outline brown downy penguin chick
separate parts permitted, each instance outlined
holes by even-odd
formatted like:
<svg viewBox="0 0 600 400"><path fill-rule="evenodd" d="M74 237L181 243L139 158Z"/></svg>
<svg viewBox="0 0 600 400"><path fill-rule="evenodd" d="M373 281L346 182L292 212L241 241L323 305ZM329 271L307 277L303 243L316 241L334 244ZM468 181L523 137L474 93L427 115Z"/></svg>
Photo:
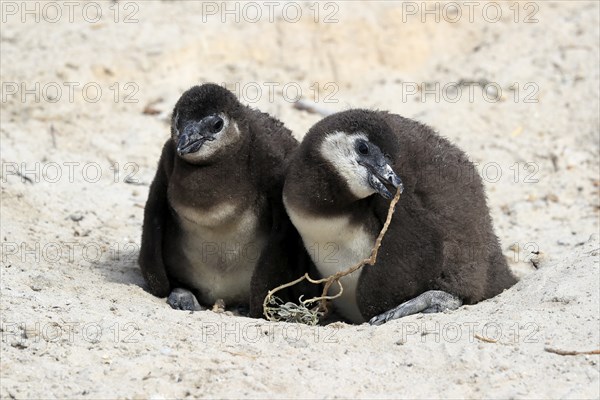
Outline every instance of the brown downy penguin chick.
<svg viewBox="0 0 600 400"><path fill-rule="evenodd" d="M201 310L201 305L211 305L218 299L223 299L227 305L250 306L253 316L261 316L263 298L269 289L302 275L303 271L296 271L296 246L302 247L300 239L286 215L281 199L284 175L284 159L299 144L282 123L266 114L242 105L231 92L218 85L206 84L190 88L180 97L173 111L170 139L165 143L154 180L146 203L139 263L150 292L159 297L169 296L167 301L174 309Z"/></svg>
<svg viewBox="0 0 600 400"><path fill-rule="evenodd" d="M356 323L381 324L389 320L420 312L435 312L457 308L462 304L472 304L496 295L517 282L508 268L493 228L482 182L473 165L461 150L420 123L390 113L364 110L349 110L325 118L312 127L290 160L283 192L284 204L320 274L325 277L347 268L368 257L386 218L392 193L399 187L404 188L388 231L382 242L376 265L366 266L342 280L344 294L333 302L341 315Z"/></svg>

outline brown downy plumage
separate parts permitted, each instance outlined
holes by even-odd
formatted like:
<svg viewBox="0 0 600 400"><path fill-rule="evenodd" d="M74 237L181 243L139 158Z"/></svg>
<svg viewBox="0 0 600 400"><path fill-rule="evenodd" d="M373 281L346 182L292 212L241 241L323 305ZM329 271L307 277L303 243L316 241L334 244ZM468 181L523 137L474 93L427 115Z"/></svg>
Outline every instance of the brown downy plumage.
<svg viewBox="0 0 600 400"><path fill-rule="evenodd" d="M231 92L213 83L190 88L181 97L173 110L171 137L164 145L155 178L151 186L146 206L139 263L150 293L160 297L170 296L168 302L174 308L198 310L201 304L208 306L221 298L229 305L250 306L253 317L262 315L262 303L267 290L302 275L305 264L297 263L297 253L303 251L299 237L286 215L281 199L285 158L299 145L282 123L266 114L242 105Z"/></svg>
<svg viewBox="0 0 600 400"><path fill-rule="evenodd" d="M433 312L458 307L461 303L472 304L496 295L516 282L503 257L498 239L494 232L481 179L464 152L420 123L386 112L362 110L350 110L327 117L313 126L291 158L284 186L284 201L289 215L303 238L304 244L320 272L324 276L348 267L368 255L387 215L390 197L396 187L403 185L404 189L387 233L383 240L376 265L362 267L353 278L343 278L344 295L333 302L343 316L357 323L373 318L372 323L379 323L416 312ZM388 311L429 291L433 291L394 313Z"/></svg>

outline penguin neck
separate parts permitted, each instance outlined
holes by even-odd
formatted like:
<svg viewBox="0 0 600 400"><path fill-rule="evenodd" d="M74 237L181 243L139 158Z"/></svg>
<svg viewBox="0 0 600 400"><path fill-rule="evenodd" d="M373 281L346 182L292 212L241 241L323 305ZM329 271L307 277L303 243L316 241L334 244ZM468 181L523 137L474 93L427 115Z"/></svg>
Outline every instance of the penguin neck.
<svg viewBox="0 0 600 400"><path fill-rule="evenodd" d="M229 204L238 207L241 203L253 204L256 196L248 167L248 152L238 147L237 151L230 152L211 163L201 164L191 164L176 158L173 171L173 177L170 181L169 195L172 205L189 207L201 210L209 210L220 204Z"/></svg>

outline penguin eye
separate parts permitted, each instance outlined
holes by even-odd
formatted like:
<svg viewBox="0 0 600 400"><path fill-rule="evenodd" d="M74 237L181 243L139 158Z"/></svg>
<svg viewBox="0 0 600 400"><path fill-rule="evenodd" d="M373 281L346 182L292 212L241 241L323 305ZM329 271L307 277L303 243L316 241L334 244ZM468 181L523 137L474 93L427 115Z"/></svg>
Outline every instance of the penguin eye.
<svg viewBox="0 0 600 400"><path fill-rule="evenodd" d="M362 155L368 155L369 153L369 148L368 144L364 141L359 141L357 146L358 152Z"/></svg>
<svg viewBox="0 0 600 400"><path fill-rule="evenodd" d="M216 117L214 123L213 121L212 130L215 134L216 133L222 130L224 123L223 119L219 117Z"/></svg>

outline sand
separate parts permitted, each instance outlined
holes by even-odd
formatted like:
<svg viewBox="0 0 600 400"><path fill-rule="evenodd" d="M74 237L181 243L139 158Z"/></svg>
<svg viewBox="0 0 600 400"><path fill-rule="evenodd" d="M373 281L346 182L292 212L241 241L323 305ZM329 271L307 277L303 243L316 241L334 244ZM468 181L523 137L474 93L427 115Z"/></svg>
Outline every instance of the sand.
<svg viewBox="0 0 600 400"><path fill-rule="evenodd" d="M0 280L1 344L0 397L5 398L355 398L600 398L600 354L561 355L556 352L588 352L600 349L599 131L599 6L597 2L520 2L463 4L407 2L276 3L230 3L227 15L219 2L135 2L47 3L3 1L0 30L2 98L1 107L1 273ZM507 261L522 281L496 298L448 313L412 316L377 327L336 323L321 328L270 322L209 311L192 313L171 310L163 300L146 293L137 262L144 205L175 101L191 85L210 81L227 84L244 102L281 118L299 139L321 116L293 108L297 96L331 112L356 107L386 109L427 123L463 148L477 165L486 185L492 215ZM440 13L425 14L437 4Z"/></svg>

